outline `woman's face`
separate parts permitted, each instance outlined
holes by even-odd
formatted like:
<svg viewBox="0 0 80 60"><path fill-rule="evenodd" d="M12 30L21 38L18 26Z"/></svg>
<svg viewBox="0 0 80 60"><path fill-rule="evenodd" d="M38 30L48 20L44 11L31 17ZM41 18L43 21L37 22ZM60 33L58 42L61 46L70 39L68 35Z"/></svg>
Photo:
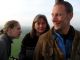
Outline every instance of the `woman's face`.
<svg viewBox="0 0 80 60"><path fill-rule="evenodd" d="M11 35L13 38L18 38L20 36L21 32L21 27L18 23L16 27L15 25L15 27L10 29Z"/></svg>
<svg viewBox="0 0 80 60"><path fill-rule="evenodd" d="M39 21L38 20L35 24L35 30L39 33L43 33L46 29L46 25L47 27L46 21L42 18L40 18Z"/></svg>

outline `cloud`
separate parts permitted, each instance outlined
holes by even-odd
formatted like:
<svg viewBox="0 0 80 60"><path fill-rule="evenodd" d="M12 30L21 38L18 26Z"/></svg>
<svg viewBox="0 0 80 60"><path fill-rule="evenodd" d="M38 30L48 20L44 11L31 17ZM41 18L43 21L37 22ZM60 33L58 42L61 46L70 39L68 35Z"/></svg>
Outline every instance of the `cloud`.
<svg viewBox="0 0 80 60"><path fill-rule="evenodd" d="M4 24L6 21L14 19L19 21L21 24L21 25L26 26L30 26L33 24L31 24L35 16L40 13L46 15L49 22L49 23L53 22L51 20L51 11L54 4L55 0L0 0L0 26L4 25ZM73 5L74 9L74 13L75 15L75 12L77 17L74 16L76 20L79 14L79 16L80 16L79 12L80 13L79 9L80 10L79 6L80 6L79 2L80 4L80 1L78 0L79 1L71 0L66 0L68 1ZM79 20L78 22L80 22Z"/></svg>

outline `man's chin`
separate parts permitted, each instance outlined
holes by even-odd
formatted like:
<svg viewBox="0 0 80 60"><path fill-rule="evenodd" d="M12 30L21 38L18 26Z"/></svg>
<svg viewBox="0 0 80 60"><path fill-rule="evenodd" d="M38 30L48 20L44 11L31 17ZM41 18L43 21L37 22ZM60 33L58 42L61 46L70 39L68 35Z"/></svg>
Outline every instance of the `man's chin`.
<svg viewBox="0 0 80 60"><path fill-rule="evenodd" d="M62 29L59 27L54 27L55 32L56 31L60 31Z"/></svg>
<svg viewBox="0 0 80 60"><path fill-rule="evenodd" d="M60 30L60 27L54 27L55 30Z"/></svg>

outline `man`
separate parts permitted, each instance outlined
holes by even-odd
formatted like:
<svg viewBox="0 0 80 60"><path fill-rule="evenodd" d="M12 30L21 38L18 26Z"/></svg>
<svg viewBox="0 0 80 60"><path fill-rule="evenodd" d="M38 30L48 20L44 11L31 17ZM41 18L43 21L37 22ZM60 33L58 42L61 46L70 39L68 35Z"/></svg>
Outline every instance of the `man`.
<svg viewBox="0 0 80 60"><path fill-rule="evenodd" d="M56 2L52 10L52 21L54 25L52 29L46 33L41 36L40 37L38 41L37 45L35 49L34 56L34 60L67 60L71 59L72 60L76 60L77 57L77 60L79 60L79 56L80 54L78 54L80 48L78 48L78 46L80 38L80 32L74 29L70 24L70 22L73 16L73 9L72 5L68 2L60 0L59 2Z"/></svg>
<svg viewBox="0 0 80 60"><path fill-rule="evenodd" d="M12 21L8 21L5 25L3 29L1 31L2 34L0 36L0 60L9 60L9 59L11 52L11 44L13 39L18 38L19 38L19 37L21 33L21 27L19 23L20 22L18 22L14 20L10 20Z"/></svg>

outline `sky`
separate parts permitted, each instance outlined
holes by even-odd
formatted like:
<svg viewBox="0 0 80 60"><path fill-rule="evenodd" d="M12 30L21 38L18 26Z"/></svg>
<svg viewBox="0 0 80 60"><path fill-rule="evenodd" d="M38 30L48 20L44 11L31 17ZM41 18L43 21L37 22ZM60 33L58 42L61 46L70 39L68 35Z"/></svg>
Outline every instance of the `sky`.
<svg viewBox="0 0 80 60"><path fill-rule="evenodd" d="M32 24L34 17L38 14L42 14L46 15L47 18L50 25L50 26L54 25L52 24L51 15L51 11L53 6L55 2L55 0L0 0L0 26L4 26L5 23L10 20L15 20L20 21L18 22L22 25L20 26L32 26ZM80 27L80 0L65 0L71 3L73 7L74 11L74 15L71 21L71 24L75 26L76 27Z"/></svg>

